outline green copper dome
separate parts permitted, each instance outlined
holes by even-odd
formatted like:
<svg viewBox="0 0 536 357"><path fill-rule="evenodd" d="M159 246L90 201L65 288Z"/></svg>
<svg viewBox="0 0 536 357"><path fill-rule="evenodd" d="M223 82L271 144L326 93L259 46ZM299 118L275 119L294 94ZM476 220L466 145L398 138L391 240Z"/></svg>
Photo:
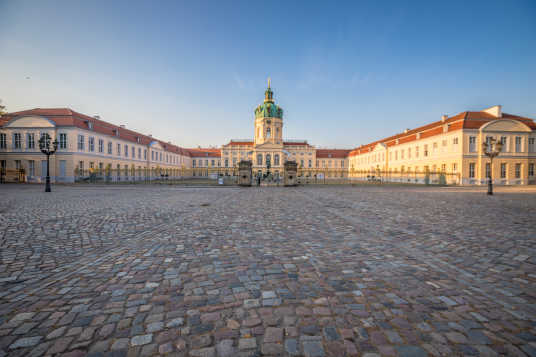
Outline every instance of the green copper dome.
<svg viewBox="0 0 536 357"><path fill-rule="evenodd" d="M278 118L283 119L283 109L274 103L273 96L273 92L269 85L265 93L265 98L263 103L256 107L254 112L255 114L255 118L270 117Z"/></svg>

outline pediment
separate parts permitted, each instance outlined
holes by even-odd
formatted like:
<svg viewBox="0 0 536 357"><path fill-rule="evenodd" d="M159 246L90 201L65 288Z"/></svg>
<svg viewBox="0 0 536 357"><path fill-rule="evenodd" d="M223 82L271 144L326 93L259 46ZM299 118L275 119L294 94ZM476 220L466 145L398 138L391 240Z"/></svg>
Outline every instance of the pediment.
<svg viewBox="0 0 536 357"><path fill-rule="evenodd" d="M521 122L516 120L506 119L500 119L488 123L482 126L481 131L489 132L493 131L494 132L498 131L505 132L503 131L509 132L507 131L514 132L531 132L531 130L528 126Z"/></svg>
<svg viewBox="0 0 536 357"><path fill-rule="evenodd" d="M55 123L48 119L44 117L38 116L21 116L23 117L18 117L11 120L4 127L19 128L48 128L55 127Z"/></svg>
<svg viewBox="0 0 536 357"><path fill-rule="evenodd" d="M373 152L379 152L384 151L388 148L387 147L384 143L379 143L375 145L372 151Z"/></svg>
<svg viewBox="0 0 536 357"><path fill-rule="evenodd" d="M159 150L163 150L163 148L160 143L156 141L152 141L149 146L153 149Z"/></svg>

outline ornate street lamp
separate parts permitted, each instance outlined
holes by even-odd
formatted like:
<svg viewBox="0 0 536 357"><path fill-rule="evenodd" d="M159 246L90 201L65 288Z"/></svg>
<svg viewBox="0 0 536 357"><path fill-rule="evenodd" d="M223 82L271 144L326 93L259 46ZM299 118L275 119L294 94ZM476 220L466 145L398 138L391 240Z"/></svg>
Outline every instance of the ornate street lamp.
<svg viewBox="0 0 536 357"><path fill-rule="evenodd" d="M484 142L482 144L482 150L484 154L490 158L490 170L488 178L488 188L487 195L493 195L492 176L493 168L492 163L494 157L498 156L502 149L503 143L500 141L498 141L494 138L489 138Z"/></svg>
<svg viewBox="0 0 536 357"><path fill-rule="evenodd" d="M56 138L51 144L51 138L48 133L44 133L39 140L39 147L42 153L47 156L47 166L46 181L46 185L45 192L51 192L50 180L49 159L50 155L52 155L56 152L58 147L58 142Z"/></svg>

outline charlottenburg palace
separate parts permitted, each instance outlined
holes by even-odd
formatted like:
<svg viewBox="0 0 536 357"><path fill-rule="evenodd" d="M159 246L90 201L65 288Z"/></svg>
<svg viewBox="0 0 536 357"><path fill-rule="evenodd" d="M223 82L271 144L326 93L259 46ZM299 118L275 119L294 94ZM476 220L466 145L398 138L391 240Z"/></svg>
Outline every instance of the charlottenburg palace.
<svg viewBox="0 0 536 357"><path fill-rule="evenodd" d="M42 182L47 163L39 149L39 137L45 133L58 142L57 152L50 159L50 174L53 182L73 182L87 172L112 174L115 180L136 180L140 178L167 176L177 178L198 176L225 177L237 175L238 163L243 160L251 161L254 175L265 174L268 170L276 177L282 175L285 161L297 162L298 176L304 180L365 180L378 179L394 181L424 183L428 180L441 178L451 184L484 184L492 169L492 176L496 184L521 185L536 184L534 169L536 162L536 123L531 119L502 112L501 105L478 111L467 111L451 116L443 116L438 121L351 149L319 149L304 140L284 140L283 109L274 103L273 92L268 84L263 102L254 109L254 124L253 139L235 139L219 148L185 148L102 120L97 116L88 116L66 108L39 108L6 114L0 117L0 172L6 181ZM482 143L492 137L503 143L502 151L494 160L492 165L483 153Z"/></svg>

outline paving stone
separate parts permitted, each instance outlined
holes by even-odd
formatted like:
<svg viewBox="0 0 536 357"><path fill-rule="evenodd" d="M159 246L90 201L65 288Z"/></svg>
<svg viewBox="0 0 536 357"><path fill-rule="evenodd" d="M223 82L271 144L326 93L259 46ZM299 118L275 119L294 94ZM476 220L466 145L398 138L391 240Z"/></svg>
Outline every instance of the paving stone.
<svg viewBox="0 0 536 357"><path fill-rule="evenodd" d="M284 344L285 350L290 356L296 356L300 355L299 345L297 340L295 339L286 339Z"/></svg>
<svg viewBox="0 0 536 357"><path fill-rule="evenodd" d="M209 347L205 348L193 350L190 351L190 356L199 357L214 357L216 356L216 352L214 347Z"/></svg>
<svg viewBox="0 0 536 357"><path fill-rule="evenodd" d="M257 347L256 340L255 338L241 338L239 341L239 349L242 350L248 349L252 349Z"/></svg>
<svg viewBox="0 0 536 357"><path fill-rule="evenodd" d="M425 350L418 346L410 346L406 345L404 346L399 346L395 347L396 351L397 351L399 356L402 357L424 357L428 356L427 352Z"/></svg>
<svg viewBox="0 0 536 357"><path fill-rule="evenodd" d="M323 357L325 354L322 344L323 343L319 340L302 340L303 352L306 357Z"/></svg>
<svg viewBox="0 0 536 357"><path fill-rule="evenodd" d="M42 336L34 336L32 337L27 337L21 338L17 340L12 344L8 347L11 349L14 349L34 346L39 343L39 342L42 338Z"/></svg>
<svg viewBox="0 0 536 357"><path fill-rule="evenodd" d="M226 340L221 340L216 346L217 353L218 357L232 357L236 355L237 351L235 347L233 347L233 340L228 339Z"/></svg>
<svg viewBox="0 0 536 357"><path fill-rule="evenodd" d="M147 334L145 335L140 335L132 337L130 342L132 346L137 346L144 345L152 342L152 334Z"/></svg>
<svg viewBox="0 0 536 357"><path fill-rule="evenodd" d="M264 343L272 343L277 342L281 343L283 340L283 328L268 327L265 331L264 338Z"/></svg>

